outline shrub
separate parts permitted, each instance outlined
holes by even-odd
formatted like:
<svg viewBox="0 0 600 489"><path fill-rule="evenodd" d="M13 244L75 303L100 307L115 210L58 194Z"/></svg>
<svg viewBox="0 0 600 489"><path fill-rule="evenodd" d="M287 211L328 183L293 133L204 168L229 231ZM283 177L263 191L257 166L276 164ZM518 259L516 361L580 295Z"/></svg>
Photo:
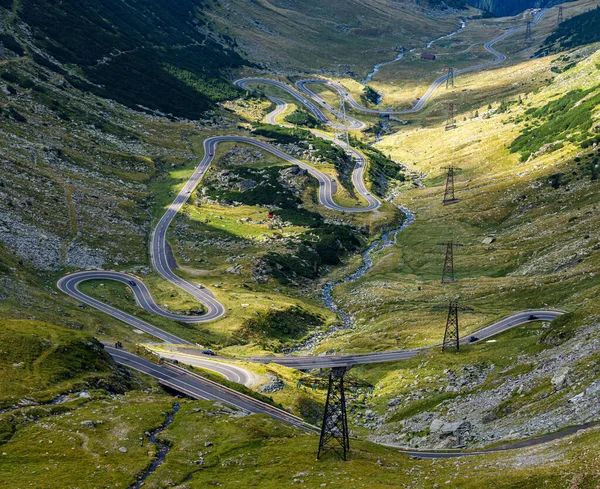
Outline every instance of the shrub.
<svg viewBox="0 0 600 489"><path fill-rule="evenodd" d="M295 110L294 112L285 117L285 121L291 124L299 126L304 126L314 128L323 127L320 121L316 119L313 115L303 110Z"/></svg>
<svg viewBox="0 0 600 489"><path fill-rule="evenodd" d="M314 314L298 306L293 306L282 311L278 310L271 310L267 312L259 312L253 317L244 321L241 326L239 333L240 336L246 339L271 338L283 341L291 339L297 339L306 334L308 330L322 325L324 321L322 316Z"/></svg>
<svg viewBox="0 0 600 489"><path fill-rule="evenodd" d="M533 108L526 111L526 116L537 124L532 127L526 127L516 139L509 146L510 152L517 152L521 154L521 161L525 161L544 145L563 139L573 142L579 142L582 146L586 141L588 132L592 125L592 113L600 102L600 94L590 95L600 89L600 84L585 91L580 89L569 92L559 99L550 102L538 108Z"/></svg>

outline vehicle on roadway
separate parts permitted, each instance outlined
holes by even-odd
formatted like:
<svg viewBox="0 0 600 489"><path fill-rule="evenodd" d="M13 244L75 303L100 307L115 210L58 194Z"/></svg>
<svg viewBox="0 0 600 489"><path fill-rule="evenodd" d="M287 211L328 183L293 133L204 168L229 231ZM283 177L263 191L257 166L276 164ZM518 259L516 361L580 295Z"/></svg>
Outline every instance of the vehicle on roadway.
<svg viewBox="0 0 600 489"><path fill-rule="evenodd" d="M535 315L532 314L528 316L527 320L530 321L538 320L538 317Z"/></svg>
<svg viewBox="0 0 600 489"><path fill-rule="evenodd" d="M209 156L212 157L213 155L213 153L209 153L208 157Z"/></svg>
<svg viewBox="0 0 600 489"><path fill-rule="evenodd" d="M136 283L132 280L130 280L128 281L131 286L136 286Z"/></svg>
<svg viewBox="0 0 600 489"><path fill-rule="evenodd" d="M472 343L473 343L479 340L479 338L475 336L470 336L469 338L469 342Z"/></svg>
<svg viewBox="0 0 600 489"><path fill-rule="evenodd" d="M203 354L211 356L216 356L216 354L213 350L209 349L204 349L206 350L202 350L202 354Z"/></svg>

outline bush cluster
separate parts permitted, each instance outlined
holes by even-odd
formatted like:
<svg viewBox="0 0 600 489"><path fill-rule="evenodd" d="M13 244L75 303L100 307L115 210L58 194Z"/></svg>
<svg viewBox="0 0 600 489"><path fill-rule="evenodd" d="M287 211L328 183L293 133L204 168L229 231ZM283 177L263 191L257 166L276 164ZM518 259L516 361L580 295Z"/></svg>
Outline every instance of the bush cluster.
<svg viewBox="0 0 600 489"><path fill-rule="evenodd" d="M590 89L586 90L577 89L569 92L559 99L549 102L542 107L529 109L525 113L525 120L533 125L524 129L521 133L509 146L511 152L521 154L521 161L525 161L534 153L547 144L559 141L567 141L578 144L584 148L590 145L591 141L598 139L598 135L589 134L592 126L592 113L600 103L600 94L591 95L600 89L600 84ZM558 145L552 149L558 149Z"/></svg>
<svg viewBox="0 0 600 489"><path fill-rule="evenodd" d="M600 41L600 6L592 10L583 13L565 20L558 26L552 34L545 39L541 48L536 52L536 56L547 56L548 54L561 52L575 47Z"/></svg>
<svg viewBox="0 0 600 489"><path fill-rule="evenodd" d="M253 317L244 321L238 333L244 339L270 338L284 341L290 339L297 339L303 336L310 329L315 328L323 324L323 317L312 313L298 306L293 306L284 310L271 310L267 312L259 312Z"/></svg>

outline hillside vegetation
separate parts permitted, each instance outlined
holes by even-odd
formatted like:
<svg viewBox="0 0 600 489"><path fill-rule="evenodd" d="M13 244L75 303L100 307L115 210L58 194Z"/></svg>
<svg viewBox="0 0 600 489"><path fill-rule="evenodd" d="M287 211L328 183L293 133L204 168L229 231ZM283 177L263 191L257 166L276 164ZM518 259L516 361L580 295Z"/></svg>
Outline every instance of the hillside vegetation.
<svg viewBox="0 0 600 489"><path fill-rule="evenodd" d="M559 429L598 418L593 399L598 385L598 372L585 367L596 362L598 338L596 301L598 256L597 212L599 202L598 175L598 54L594 49L583 51L576 65L538 90L523 93L505 101L498 100L458 116L458 128L447 132L442 125L410 129L385 138L376 145L410 167L426 173L425 188L407 191L396 200L416 213L416 221L398 236L398 245L375 263L374 269L358 281L337 288L338 304L356 316L356 329L325 342L317 350L367 351L430 345L442 341L448 300L458 296L467 309L461 313L461 335L468 336L481 327L516 310L553 307L574 313L554 322L526 326L498 337L494 343L465 346L459 355L430 354L396 365L365 367L363 373L380 382L380 398L372 403L382 416L375 422L361 419L356 429L380 427L376 439L412 446L453 446L487 443L519 432L521 437ZM462 246L454 251L458 284L440 284L445 249L437 244L452 238ZM462 169L457 180L458 203L454 206L441 206L446 172L441 168L450 162ZM553 65L548 59L521 65L521 76L544 77ZM438 423L466 423L460 433L440 434Z"/></svg>
<svg viewBox="0 0 600 489"><path fill-rule="evenodd" d="M600 31L597 27L600 22L600 6L596 8L567 19L559 25L555 31L544 40L542 47L536 54L539 55L546 55L569 50L576 47L600 41Z"/></svg>
<svg viewBox="0 0 600 489"><path fill-rule="evenodd" d="M42 0L25 0L16 3L16 16L11 21L12 30L38 53L37 60L51 66L56 61L66 68L79 68L75 72L71 69L67 79L76 86L135 108L142 106L183 117L198 118L217 102L234 97L238 90L224 78L224 70L239 67L245 62L233 49L234 40L223 38L213 40L199 30L205 22L202 13L207 3L197 0L186 0L175 3L165 0L134 2L119 0L96 0L84 3L73 0L58 2ZM25 22L31 29L31 36L19 28L18 20Z"/></svg>
<svg viewBox="0 0 600 489"><path fill-rule="evenodd" d="M238 46L248 59L257 63L262 70L284 70L289 74L304 72L340 75L346 73L353 73L363 78L372 68L374 63L392 60L398 54L393 49L404 45L407 49L419 46L431 39L451 32L458 24L457 18L468 14L468 10L450 11L440 16L440 10L431 10L442 5L456 6L462 2L444 1L421 2L417 7L413 2L391 2L387 0L335 0L322 3L306 0L293 1L283 0L264 0L253 2L237 0L225 2L216 0L209 3L204 13L210 22L209 27L225 37L235 39Z"/></svg>
<svg viewBox="0 0 600 489"><path fill-rule="evenodd" d="M392 118L351 113L369 124L369 131L351 134L351 143L368 157L366 186L384 201L374 213L341 213L324 209L318 200L318 182L304 171L263 150L243 143L221 143L202 183L194 190L169 229L168 240L179 276L208 288L224 306L227 314L217 321L197 325L175 321L142 310L126 285L98 279L81 284L81 291L187 340L199 351L209 348L239 358L294 350L310 335L320 334L307 344L313 354L382 351L435 345L442 339L448 301L460 295L460 334L464 336L519 309L560 308L566 313L554 322L530 321L486 342L466 345L455 355L434 347L402 362L355 367L351 373L374 384L373 394L349 396L352 454L347 464L331 457L315 462L318 437L263 416L238 412L222 403L178 398L148 377L116 365L101 345L121 341L128 351L157 340L56 290L56 279L73 270L100 268L135 273L147 284L158 304L174 313L203 313L201 305L152 270L148 246L153 227L203 158L205 138L230 133L269 142L338 181L337 204L362 206L350 179L353 164L343 150L306 130L320 124L293 101L279 119L294 128L264 123L274 104L259 93L241 93L230 81L251 72L293 81L310 73L341 81L358 99L365 90L360 81L378 62L393 59L404 45L407 57L383 68L369 84L368 99L375 104L375 91L390 106L409 105L448 65L460 68L491 58L480 45L517 23L517 19L470 19L464 30L435 44L441 63L427 64L419 55L429 41L457 30L461 18L477 14L459 1L430 1L152 0L0 0L5 56L0 65L0 487L132 487L151 468L143 487L188 489L212 487L325 487L596 488L599 483L598 427L535 447L448 460L418 460L401 453L393 446L446 449L491 447L598 421L600 246L599 221L600 53L578 27L596 18L597 9L557 28L553 16L536 25L534 43L517 36L496 46L510 56L504 65L458 77L456 89L439 90L421 113ZM272 394L251 393L318 423L326 394L297 383L305 373L285 367L245 363L266 384L281 388ZM335 304L352 318L350 328L321 301L322 284L344 278L362 265L361 250L405 220L401 206L415 212L415 220L373 256L375 265L359 279L334 287ZM456 240L456 284L440 284L444 242ZM442 206L446 165L458 165L456 206ZM597 4L594 0L567 3L567 20ZM444 129L448 100L456 101L456 130ZM318 87L327 102L340 103L330 89ZM160 449L168 453L162 464L155 464Z"/></svg>

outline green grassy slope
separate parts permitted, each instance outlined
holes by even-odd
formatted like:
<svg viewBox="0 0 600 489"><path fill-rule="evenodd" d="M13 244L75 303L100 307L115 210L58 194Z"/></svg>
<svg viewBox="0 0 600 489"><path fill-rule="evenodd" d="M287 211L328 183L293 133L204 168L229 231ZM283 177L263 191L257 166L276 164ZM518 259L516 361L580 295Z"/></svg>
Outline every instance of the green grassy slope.
<svg viewBox="0 0 600 489"><path fill-rule="evenodd" d="M433 352L404 363L357 368L356 373L377 385L367 405L351 406L353 433L399 444L419 446L498 443L497 438L525 437L585 420L568 411L569 399L581 395L577 412L596 420L586 390L597 380L598 200L596 152L598 55L592 46L520 64L538 46L517 46L514 64L461 79L462 86L435 100L396 134L382 138L375 147L428 176L423 189L411 188L395 200L417 212L417 219L359 283L338 287L335 298L358 319L358 328L322 344L317 351L365 351L424 345L439 341L445 318L440 306L457 293L476 313L460 316L463 335L515 309L553 305L574 312L553 324L532 323L499 337L496 343L467 346L458 356ZM131 344L153 340L55 291L55 280L67 270L99 266L134 271L144 277L159 303L179 312L199 306L148 269L147 243L152 225L191 172L202 153L202 139L212 134L250 134L248 120L260 121L270 104L243 99L226 104L238 113L220 110L192 123L141 114L79 89L74 72L115 84L105 86L131 105L155 92L125 93L126 86L111 78L121 62L135 68L149 60L144 55L169 38L176 43L151 61L160 63L196 35L186 2L171 23L177 29L153 32L153 13L146 9L130 35L123 26L117 45L128 55L111 56L107 66L86 61L68 32L35 31L32 39L71 69L71 74L39 66L8 40L9 59L0 61L0 152L7 164L0 167L0 339L0 409L12 408L0 414L0 479L9 488L35 482L47 487L129 486L151 461L156 449L144 433L162 424L174 401L142 378L119 372L92 337ZM194 194L168 236L183 276L207 285L228 308L224 321L200 326L178 324L143 314L123 286L91 281L81 289L186 338L238 355L277 351L304 334L308 325L324 328L337 320L319 303L316 273L326 280L356 266L357 259L338 255L355 248L351 236L365 244L384 229L396 226L397 212L388 204L372 215L342 216L320 209L310 180L287 191L280 179L283 162L234 144L221 146L206 186ZM434 487L448 484L452 487L596 487L597 430L540 448L457 461L414 461L380 445L355 441L352 462L314 461L315 439L258 416L234 417L221 406L185 400L181 411L162 437L173 449L145 487L278 486ZM372 0L360 12L331 5L254 2L206 3L201 15L213 20L198 27L238 34L240 18L254 27L238 40L254 59L284 66L296 58L301 69L343 71L347 62L357 74L390 55L388 43L419 44L456 27L454 16L423 20L407 5ZM152 108L176 107L181 100L195 112L235 93L221 90L219 65L193 76L200 63L177 58L157 77L158 88L177 86L181 91L165 92ZM456 266L460 281L456 286L440 287L441 250L436 244L450 235L449 220L455 219L454 236L468 246L457 251ZM473 426L471 439L442 439L431 435L431 420L457 421L466 412ZM456 187L461 201L453 210L440 206L444 165L451 161L463 168ZM91 17L95 56L105 52L119 18ZM272 203L256 199L256 192L218 188L225 171L236 185L264 179L274 190ZM313 398L286 388L272 398L315 418ZM267 211L291 192L304 208L289 209L279 228L264 217ZM460 98L457 130L444 132L442 99ZM235 67L237 56L212 42L183 49L185 56L223 54ZM44 11L16 9L17 13L50 19L71 3L49 3ZM384 18L402 13L409 22L401 35ZM68 392L73 394L58 405L23 406L23 398L44 404ZM259 374L276 374L293 385L294 376L267 366ZM426 83L417 68L405 74L413 86ZM383 423L364 424L367 406ZM473 40L484 40L489 24L480 24ZM281 255L265 274L266 253ZM340 61L357 39L365 47ZM445 390L453 373L466 383ZM313 218L327 231L317 242ZM314 163L335 176L333 163ZM313 47L329 37L330 51ZM160 0L147 5L165 15ZM559 388L553 377L567 367ZM272 15L283 19L273 34ZM492 29L499 30L510 21L497 21Z"/></svg>
<svg viewBox="0 0 600 489"><path fill-rule="evenodd" d="M597 358L593 344L597 339L598 242L596 209L599 204L597 172L598 158L594 143L597 136L598 104L593 101L599 92L598 52L582 50L575 66L560 75L552 72L552 60L532 61L520 67L520 76L553 77L544 88L475 108L457 117L458 128L445 132L443 124L405 130L384 139L377 146L411 167L428 175L424 188L407 191L396 200L416 212L416 222L400 235L392 252L378 259L372 271L357 282L341 286L335 291L338 302L358 319L355 331L323 343L319 350L367 351L430 345L441 341L446 318L444 306L450 298L460 295L462 303L474 309L474 313L461 314L461 334L465 336L496 319L520 309L554 307L575 313L554 324L530 327L498 338L497 343L466 347L458 357L436 354L393 365L363 370L384 389L375 405L391 424L387 432L399 432L398 420L423 427L423 419L455 419L470 411L469 421L481 428L472 442L511 425L517 431L524 425L535 432L536 416L553 412L561 424L577 424L578 417L572 413L561 419L558 414L569 410L568 399L598 381L596 371L585 368ZM500 374L496 384L488 373L485 384L460 388L461 398L449 401L447 395L430 396L447 385L446 371L464 372L464 368L491 369ZM454 251L458 284L440 285L444 248L438 245L451 237L464 246ZM441 206L446 173L441 167L451 163L462 169L457 179L458 205ZM570 371L568 391L553 387L551 380L562 367ZM409 435L395 441L405 444L418 435L430 446L440 439L410 428ZM500 403L509 385L517 389L522 382L521 394ZM393 398L404 399L394 418L387 404ZM531 375L509 369L511 365L531 368ZM553 357L554 365L550 368L543 359Z"/></svg>
<svg viewBox="0 0 600 489"><path fill-rule="evenodd" d="M181 406L172 423L156 437L170 448L165 460L146 480L144 487L153 488L173 487L195 489L210 487L238 488L258 486L272 488L301 486L313 489L324 487L355 487L359 488L408 487L422 489L445 486L472 489L488 486L496 488L561 489L565 487L594 488L598 482L597 465L599 456L596 442L598 430L572 436L564 441L518 451L447 460L416 460L379 445L353 440L350 461L342 462L331 456L315 461L318 437L300 432L261 416L240 416L221 405L200 401L178 400ZM161 425L172 411L175 399L153 392L147 392L91 400L83 404L68 403L53 412L27 411L40 421L22 425L9 443L0 447L0 476L7 487L21 487L34 481L47 489L62 488L75 484L82 488L111 486L128 487L145 471L156 455L157 446L148 439L148 433Z"/></svg>
<svg viewBox="0 0 600 489"><path fill-rule="evenodd" d="M268 70L284 68L290 74L298 71L342 74L346 72L353 72L362 78L370 71L375 63L393 59L397 53L392 49L402 46L409 48L419 46L431 39L454 31L458 24L457 17L467 15L468 11L450 11L446 14L430 10L431 6L424 3L417 8L408 2L391 2L383 0L353 1L333 1L322 3L306 0L297 2L260 0L255 2L237 1L211 3L205 14L211 22L211 27L223 34L236 39L239 45L249 58Z"/></svg>

